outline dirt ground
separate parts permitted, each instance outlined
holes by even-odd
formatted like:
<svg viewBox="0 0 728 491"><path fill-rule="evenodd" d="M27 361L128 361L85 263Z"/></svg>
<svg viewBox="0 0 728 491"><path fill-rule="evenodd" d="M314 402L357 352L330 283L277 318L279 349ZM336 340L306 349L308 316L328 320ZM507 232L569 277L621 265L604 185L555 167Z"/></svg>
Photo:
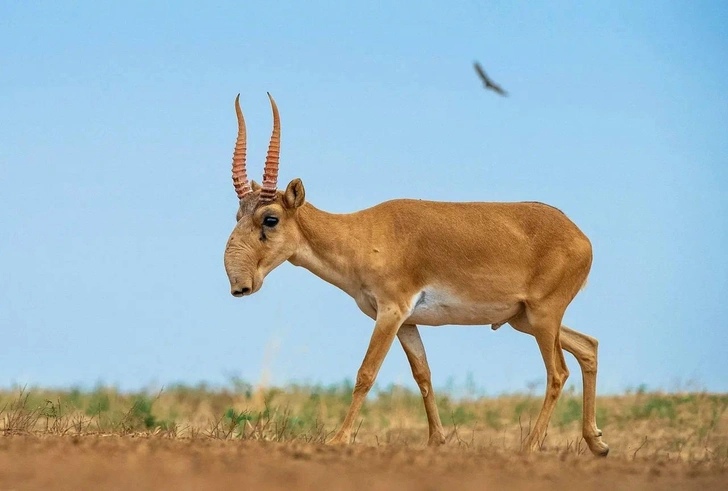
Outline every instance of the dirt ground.
<svg viewBox="0 0 728 491"><path fill-rule="evenodd" d="M665 460L633 460L623 457L597 459L590 456L548 452L525 456L495 449L471 449L448 446L438 449L415 446L396 446L376 447L361 445L338 447L300 443L277 443L253 441L225 441L210 439L172 439L157 437L85 436L79 437L41 436L0 437L0 491L54 489L82 490L115 489L156 490L245 489L266 490L270 489L405 490L557 489L602 490L649 489L692 490L728 489L728 470L726 466Z"/></svg>

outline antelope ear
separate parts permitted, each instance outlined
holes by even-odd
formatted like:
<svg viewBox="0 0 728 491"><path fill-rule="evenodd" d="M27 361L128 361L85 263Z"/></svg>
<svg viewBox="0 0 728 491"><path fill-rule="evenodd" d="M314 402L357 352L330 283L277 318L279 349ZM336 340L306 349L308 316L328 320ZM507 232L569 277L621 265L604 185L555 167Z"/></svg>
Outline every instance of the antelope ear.
<svg viewBox="0 0 728 491"><path fill-rule="evenodd" d="M300 207L305 201L305 188L300 178L296 178L289 183L283 195L283 201L285 206L290 209L294 209Z"/></svg>
<svg viewBox="0 0 728 491"><path fill-rule="evenodd" d="M256 180L251 180L250 185L251 183L251 188L253 192L256 192L260 190L262 186L255 181Z"/></svg>

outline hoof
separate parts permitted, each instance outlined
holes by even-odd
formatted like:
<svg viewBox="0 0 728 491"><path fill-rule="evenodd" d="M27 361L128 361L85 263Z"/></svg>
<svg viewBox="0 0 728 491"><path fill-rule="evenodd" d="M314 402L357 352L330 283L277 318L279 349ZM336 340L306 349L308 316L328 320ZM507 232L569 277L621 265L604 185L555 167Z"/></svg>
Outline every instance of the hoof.
<svg viewBox="0 0 728 491"><path fill-rule="evenodd" d="M587 442L591 451L595 456L600 457L606 457L609 452L609 448L607 444L601 441L601 439L598 439L592 443Z"/></svg>
<svg viewBox="0 0 728 491"><path fill-rule="evenodd" d="M333 446L348 445L350 442L350 438L346 437L342 437L336 436L329 440L326 444L326 445Z"/></svg>
<svg viewBox="0 0 728 491"><path fill-rule="evenodd" d="M544 449L543 443L541 443L535 439L532 441L525 441L521 449L521 453L525 454L529 454L539 452Z"/></svg>
<svg viewBox="0 0 728 491"><path fill-rule="evenodd" d="M428 444L429 447L438 447L445 444L446 442L445 436L441 434L437 434L429 437Z"/></svg>

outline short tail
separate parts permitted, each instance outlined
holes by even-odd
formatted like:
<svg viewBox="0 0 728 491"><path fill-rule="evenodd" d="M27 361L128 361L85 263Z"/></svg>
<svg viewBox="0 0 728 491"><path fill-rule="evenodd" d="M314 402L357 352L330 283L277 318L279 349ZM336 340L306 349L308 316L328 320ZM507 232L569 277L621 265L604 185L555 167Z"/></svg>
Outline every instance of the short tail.
<svg viewBox="0 0 728 491"><path fill-rule="evenodd" d="M584 281L582 285L581 286L579 291L582 291L586 289L588 282L588 276Z"/></svg>

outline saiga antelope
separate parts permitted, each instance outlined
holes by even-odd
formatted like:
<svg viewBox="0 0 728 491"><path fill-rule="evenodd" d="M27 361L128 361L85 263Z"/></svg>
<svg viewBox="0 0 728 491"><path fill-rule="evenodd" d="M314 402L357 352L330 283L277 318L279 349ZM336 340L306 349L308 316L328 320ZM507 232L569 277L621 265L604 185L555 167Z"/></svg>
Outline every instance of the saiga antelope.
<svg viewBox="0 0 728 491"><path fill-rule="evenodd" d="M285 261L303 267L349 294L365 314L375 320L373 333L357 376L352 401L344 421L331 443L349 443L354 421L395 337L401 342L424 400L431 446L441 444L445 438L431 382L431 374L417 325L492 325L494 330L505 323L536 338L546 368L547 378L545 399L534 426L525 443L528 451L541 447L553 409L569 373L562 348L576 356L583 374L583 436L593 454L603 456L609 452L594 419L597 366L597 340L560 324L566 308L586 281L593 260L590 240L558 209L536 202L505 203L483 202L459 203L403 199L385 202L365 210L348 214L329 214L306 202L303 181L294 178L283 191L277 190L280 143L280 126L278 108L269 93L273 114L273 130L265 164L262 185L249 181L246 172L246 128L238 97L235 102L238 127L231 174L239 202L236 224L226 246L224 261L233 296L240 297L258 292L267 274Z"/></svg>

